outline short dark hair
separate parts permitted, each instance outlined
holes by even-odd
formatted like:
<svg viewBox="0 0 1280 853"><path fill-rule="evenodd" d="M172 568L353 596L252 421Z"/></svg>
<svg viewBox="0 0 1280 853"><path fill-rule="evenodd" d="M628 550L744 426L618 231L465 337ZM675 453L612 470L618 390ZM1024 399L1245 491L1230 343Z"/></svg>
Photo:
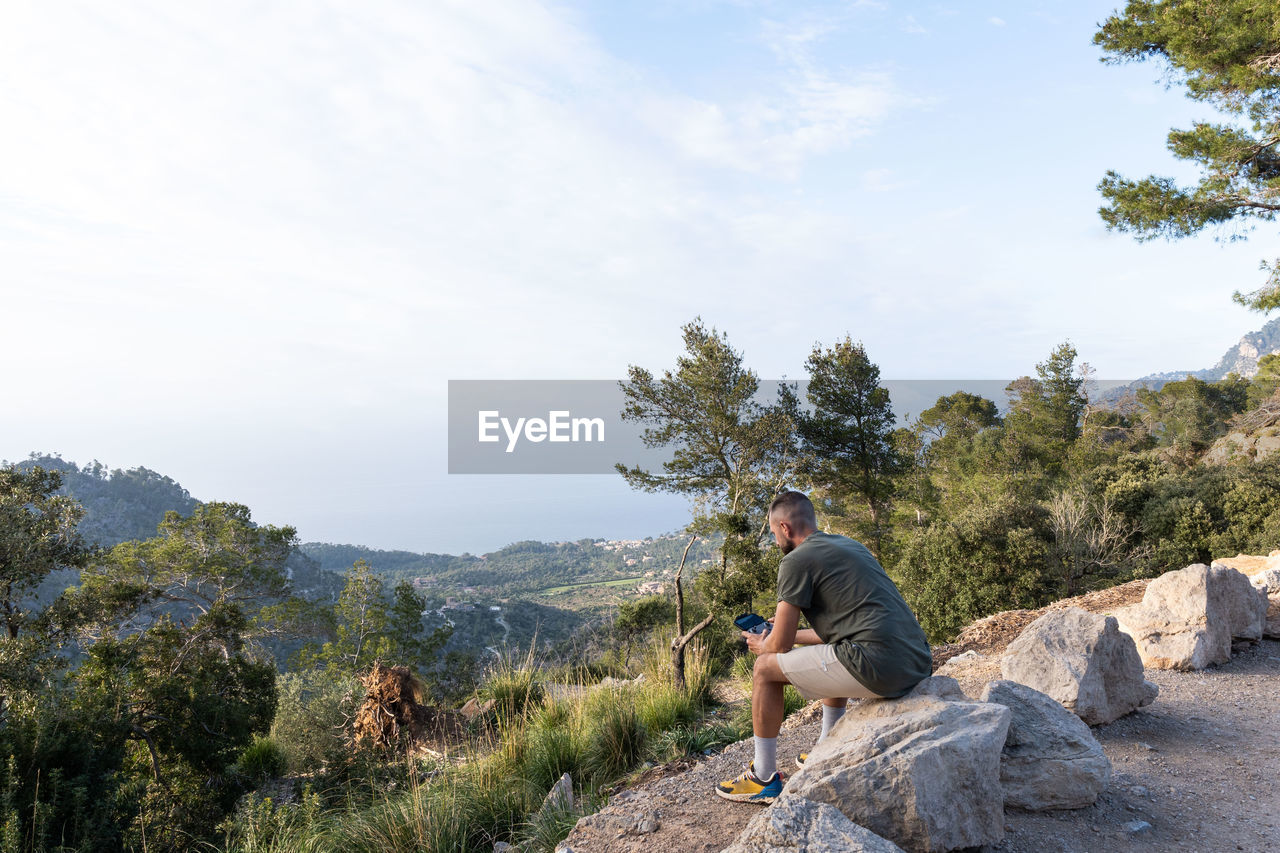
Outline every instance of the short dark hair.
<svg viewBox="0 0 1280 853"><path fill-rule="evenodd" d="M805 529L817 530L815 509L811 501L804 493L797 491L787 491L778 495L771 503L769 509L770 516L780 518L797 527L804 525Z"/></svg>

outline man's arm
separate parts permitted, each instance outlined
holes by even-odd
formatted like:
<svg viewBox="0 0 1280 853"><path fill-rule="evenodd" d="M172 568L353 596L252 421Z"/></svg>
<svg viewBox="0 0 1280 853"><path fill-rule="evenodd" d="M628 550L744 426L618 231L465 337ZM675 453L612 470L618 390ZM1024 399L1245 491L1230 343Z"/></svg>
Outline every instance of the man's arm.
<svg viewBox="0 0 1280 853"><path fill-rule="evenodd" d="M801 645L815 645L822 644L822 640L816 632L812 629L800 629L796 631L794 642Z"/></svg>

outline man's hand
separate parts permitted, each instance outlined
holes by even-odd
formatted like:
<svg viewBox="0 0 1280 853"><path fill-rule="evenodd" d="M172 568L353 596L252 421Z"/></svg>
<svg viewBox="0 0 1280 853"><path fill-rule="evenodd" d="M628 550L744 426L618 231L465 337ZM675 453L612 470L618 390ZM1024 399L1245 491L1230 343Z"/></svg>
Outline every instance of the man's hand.
<svg viewBox="0 0 1280 853"><path fill-rule="evenodd" d="M768 620L773 627L771 631L764 635L742 632L744 638L750 651L757 655L768 652L779 653L790 651L795 643L798 622L801 615L800 609L786 602L779 602L774 617Z"/></svg>
<svg viewBox="0 0 1280 853"><path fill-rule="evenodd" d="M742 635L746 642L749 651L754 654L758 655L767 650L763 646L768 635L772 630L763 634L746 631L742 631ZM771 624L773 620L768 620Z"/></svg>

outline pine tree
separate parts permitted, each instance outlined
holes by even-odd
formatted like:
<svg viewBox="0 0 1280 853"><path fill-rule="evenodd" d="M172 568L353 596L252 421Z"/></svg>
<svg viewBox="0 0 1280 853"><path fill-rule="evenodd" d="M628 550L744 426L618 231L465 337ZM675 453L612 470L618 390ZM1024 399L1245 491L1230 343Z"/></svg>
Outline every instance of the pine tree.
<svg viewBox="0 0 1280 853"><path fill-rule="evenodd" d="M895 420L888 390L879 384L880 368L870 361L863 345L847 337L830 348L815 347L806 363L810 378L806 396L813 409L801 416L798 429L805 445L806 473L813 485L823 493L817 507L829 511L848 498L865 507L866 517L854 519L855 531L870 539L870 548L883 559L888 512L898 479L908 467L894 440Z"/></svg>
<svg viewBox="0 0 1280 853"><path fill-rule="evenodd" d="M1093 38L1111 63L1154 60L1166 65L1171 80L1182 84L1190 98L1212 105L1229 120L1223 123L1197 122L1189 129L1172 129L1168 136L1168 148L1176 158L1195 164L1201 172L1197 183L1180 187L1173 178L1152 175L1138 181L1109 170L1098 186L1108 203L1099 212L1108 228L1134 234L1138 240L1182 238L1231 221L1273 221L1280 206L1280 16L1275 3L1252 0L1130 0L1122 11L1107 18ZM1265 312L1280 306L1280 265L1264 264L1271 274L1263 287L1250 294L1235 293L1237 302Z"/></svg>

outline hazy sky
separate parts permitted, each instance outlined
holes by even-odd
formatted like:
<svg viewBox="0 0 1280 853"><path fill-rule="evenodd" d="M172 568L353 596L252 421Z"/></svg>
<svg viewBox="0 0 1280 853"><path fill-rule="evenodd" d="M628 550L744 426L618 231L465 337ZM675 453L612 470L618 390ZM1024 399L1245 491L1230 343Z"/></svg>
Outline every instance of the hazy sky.
<svg viewBox="0 0 1280 853"><path fill-rule="evenodd" d="M852 333L891 378L1007 378L1027 373L1065 338L1106 378L1205 366L1264 319L1232 304L1230 292L1260 285L1259 260L1277 253L1272 229L1228 246L1210 239L1140 245L1101 227L1095 186L1105 170L1188 175L1164 150L1165 133L1207 112L1161 84L1158 66L1103 66L1090 38L1114 2L899 3L895 2L328 2L11 3L0 6L0 250L5 316L0 353L8 367L0 423L0 458L21 459L34 449L122 468L143 465L174 477L199 498L244 501L260 521L295 524L303 538L435 551L488 551L512 540L660 534L686 521L683 501L629 492L619 478L447 476L444 409L448 379L611 379L631 365L670 367L680 347L679 326L697 315L726 332L762 377L800 376L810 348Z"/></svg>

